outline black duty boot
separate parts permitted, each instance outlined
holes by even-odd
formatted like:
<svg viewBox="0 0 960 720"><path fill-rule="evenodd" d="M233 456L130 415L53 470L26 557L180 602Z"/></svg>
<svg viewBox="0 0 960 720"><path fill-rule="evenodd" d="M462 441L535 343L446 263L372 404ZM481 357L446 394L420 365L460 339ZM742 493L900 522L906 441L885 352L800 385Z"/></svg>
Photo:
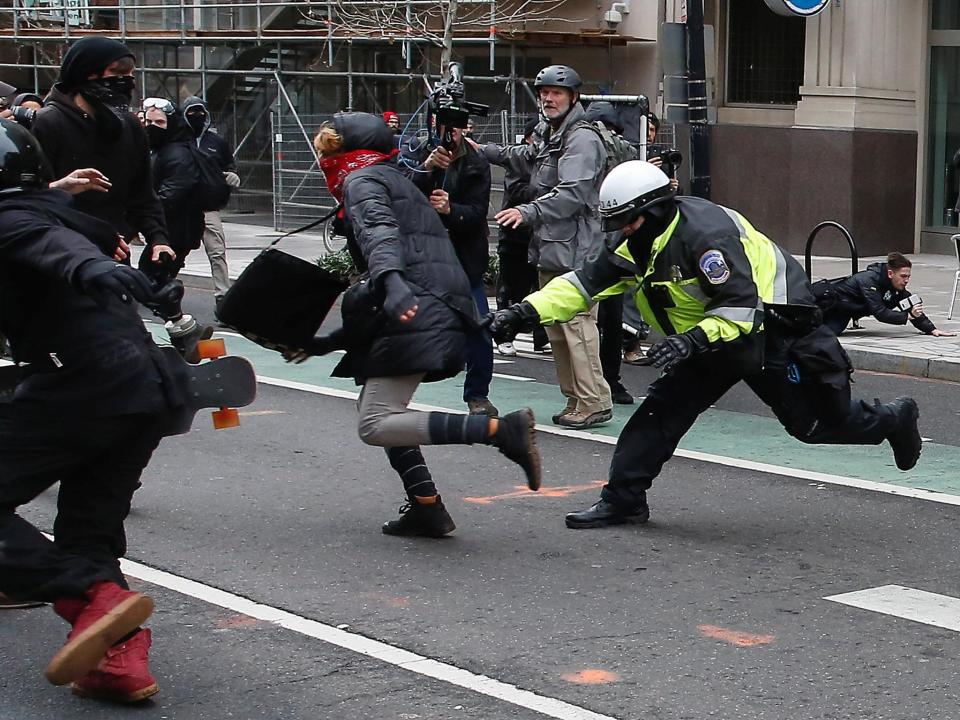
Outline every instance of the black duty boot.
<svg viewBox="0 0 960 720"><path fill-rule="evenodd" d="M613 403L623 405L634 405L635 399L620 381L611 384L611 394Z"/></svg>
<svg viewBox="0 0 960 720"><path fill-rule="evenodd" d="M567 514L565 520L568 528L578 529L603 527L612 525L632 523L636 524L645 523L649 518L649 508L645 500L641 505L630 508L617 505L602 499L587 509Z"/></svg>
<svg viewBox="0 0 960 720"><path fill-rule="evenodd" d="M382 527L382 532L389 535L402 536L419 536L439 538L451 533L456 527L454 522L446 510L439 495L432 498L415 498L401 507L399 511L401 515L399 519L386 522ZM428 503L423 501L433 501Z"/></svg>
<svg viewBox="0 0 960 720"><path fill-rule="evenodd" d="M506 457L520 465L526 476L528 488L533 491L539 490L541 483L541 462L536 442L535 419L531 409L526 408L510 413L499 419L496 435L491 438L491 443Z"/></svg>
<svg viewBox="0 0 960 720"><path fill-rule="evenodd" d="M907 397L900 397L886 405L895 412L898 420L896 428L887 438L893 450L896 465L900 470L905 471L912 469L916 464L921 453L922 445L922 439L918 429L919 409L914 399Z"/></svg>

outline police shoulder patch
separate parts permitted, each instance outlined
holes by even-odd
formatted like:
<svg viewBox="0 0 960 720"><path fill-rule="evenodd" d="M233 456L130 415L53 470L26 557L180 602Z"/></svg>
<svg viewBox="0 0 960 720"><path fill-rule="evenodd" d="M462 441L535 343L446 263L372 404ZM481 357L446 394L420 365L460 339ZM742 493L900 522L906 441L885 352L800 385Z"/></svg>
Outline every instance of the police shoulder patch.
<svg viewBox="0 0 960 720"><path fill-rule="evenodd" d="M731 274L730 270L721 251L713 249L705 252L699 259L699 267L710 284L721 284L727 281Z"/></svg>

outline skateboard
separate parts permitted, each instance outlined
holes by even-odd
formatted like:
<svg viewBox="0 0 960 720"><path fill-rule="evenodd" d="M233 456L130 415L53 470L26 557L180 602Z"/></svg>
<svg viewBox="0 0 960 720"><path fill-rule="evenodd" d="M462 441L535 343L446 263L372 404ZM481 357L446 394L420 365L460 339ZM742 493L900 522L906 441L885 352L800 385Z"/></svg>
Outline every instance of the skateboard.
<svg viewBox="0 0 960 720"><path fill-rule="evenodd" d="M196 364L187 363L177 349L169 346L159 347L167 366L183 397L184 404L175 410L165 433L167 436L188 433L198 410L208 408L217 408L212 414L214 429L222 429L239 426L239 408L251 404L256 396L257 387L255 371L248 359L237 356L227 356L224 339L200 340L197 348L201 361Z"/></svg>

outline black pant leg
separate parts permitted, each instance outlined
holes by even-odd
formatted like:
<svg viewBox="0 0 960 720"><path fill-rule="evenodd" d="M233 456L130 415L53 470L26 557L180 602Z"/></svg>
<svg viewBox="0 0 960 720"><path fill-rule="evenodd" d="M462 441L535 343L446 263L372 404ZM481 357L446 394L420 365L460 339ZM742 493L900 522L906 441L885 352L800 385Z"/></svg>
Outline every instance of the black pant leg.
<svg viewBox="0 0 960 720"><path fill-rule="evenodd" d="M521 302L532 290L531 278L535 278L535 273L527 261L526 255L517 253L513 251L500 252L500 261L498 295L498 308L503 309L515 303Z"/></svg>
<svg viewBox="0 0 960 720"><path fill-rule="evenodd" d="M650 386L647 396L634 413L619 436L611 463L608 481L602 491L602 499L626 507L635 507L641 503L663 465L673 454L679 442L701 413L723 396L740 379L723 374L702 358L693 358L677 365L674 370L661 376Z"/></svg>
<svg viewBox="0 0 960 720"><path fill-rule="evenodd" d="M138 486L141 475L161 439L159 421L149 416L135 416L123 421L137 427L136 432L128 432L122 442L113 445L81 465L73 468L61 478L58 500L58 512L54 527L55 544L62 551L89 559L110 572L112 581L126 588L126 582L120 568L119 559L125 555L127 549L124 522L129 513L132 497Z"/></svg>
<svg viewBox="0 0 960 720"><path fill-rule="evenodd" d="M620 383L623 346L622 340L623 302L621 295L601 300L598 305L598 328L600 335L600 346L599 350L603 376L612 389Z"/></svg>
<svg viewBox="0 0 960 720"><path fill-rule="evenodd" d="M103 468L105 461L96 459L128 443L135 443L144 426L134 416L101 419L48 417L38 412L24 412L17 404L0 405L0 591L10 595L52 601L62 597L82 594L93 582L115 579L116 558L101 560L108 554L102 547L117 547L117 541L110 536L116 526L110 514L116 510L107 506L101 514L103 524L88 528L88 532L97 539L88 545L98 549L87 556L63 548L47 539L38 529L16 514L17 507L27 503L59 480L80 472L90 464ZM110 483L113 477L110 468L105 472L88 474L89 491L95 495L98 483Z"/></svg>
<svg viewBox="0 0 960 720"><path fill-rule="evenodd" d="M882 443L896 428L898 420L897 415L884 405L873 404L860 400L851 400L849 412L843 419L824 419L824 414L815 404L816 395L806 385L790 383L784 371L766 370L760 374L744 379L751 389L774 413L790 435L808 444L830 444L875 445Z"/></svg>

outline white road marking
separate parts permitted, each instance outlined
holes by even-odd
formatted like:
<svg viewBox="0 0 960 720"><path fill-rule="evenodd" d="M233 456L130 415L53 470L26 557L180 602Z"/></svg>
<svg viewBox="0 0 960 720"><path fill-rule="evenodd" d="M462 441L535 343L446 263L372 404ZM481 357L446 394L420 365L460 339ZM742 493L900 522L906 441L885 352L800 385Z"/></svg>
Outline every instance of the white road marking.
<svg viewBox="0 0 960 720"><path fill-rule="evenodd" d="M407 650L241 597L237 595L131 561L122 559L121 570L127 575L225 609L267 622L338 647L370 657L408 671L444 682L561 720L616 720L613 716L602 715L557 699L545 696L414 653Z"/></svg>
<svg viewBox="0 0 960 720"><path fill-rule="evenodd" d="M536 378L497 373L493 373L493 377L509 380L524 382L535 382Z"/></svg>
<svg viewBox="0 0 960 720"><path fill-rule="evenodd" d="M715 464L821 483L861 489L904 497L916 498L949 505L960 506L960 496L919 488L904 487L861 479L787 467L694 451L678 449L674 456ZM270 385L330 396L356 400L358 393L263 376L258 376L258 381ZM546 425L537 424L536 428L540 432L614 445L618 438ZM451 412L465 414L465 410L411 403L410 407L417 410Z"/></svg>
<svg viewBox="0 0 960 720"><path fill-rule="evenodd" d="M960 632L960 599L953 597L892 584L874 588L826 597L824 599L854 607Z"/></svg>

